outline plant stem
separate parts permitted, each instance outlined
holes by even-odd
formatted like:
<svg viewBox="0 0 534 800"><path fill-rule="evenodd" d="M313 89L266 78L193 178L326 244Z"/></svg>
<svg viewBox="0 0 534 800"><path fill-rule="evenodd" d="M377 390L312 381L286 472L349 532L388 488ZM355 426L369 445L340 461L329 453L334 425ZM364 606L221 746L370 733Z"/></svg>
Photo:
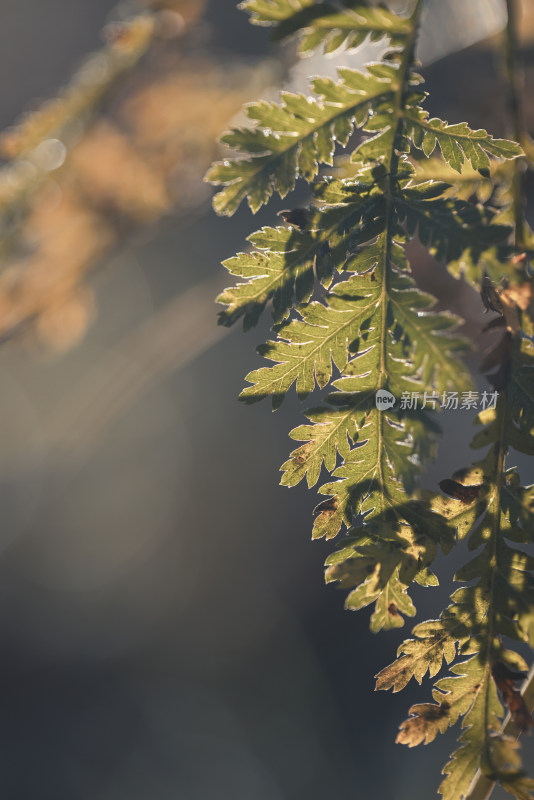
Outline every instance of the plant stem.
<svg viewBox="0 0 534 800"><path fill-rule="evenodd" d="M465 800L489 800L495 786L495 782L478 771L474 778ZM533 665L522 688L522 695L530 712L534 707L534 665ZM508 714L503 725L503 734L510 736L517 736L518 732L510 714Z"/></svg>
<svg viewBox="0 0 534 800"><path fill-rule="evenodd" d="M408 90L410 73L414 60L414 56L423 4L423 0L416 0L410 19L412 26L411 33L407 41L399 68L398 87L394 98L395 118L391 142L391 148L385 163L388 174L386 198L386 230L384 268L384 273L382 277L382 290L380 302L382 307L380 346L380 362L378 374L377 389L383 389L387 384L388 379L387 364L387 329L388 321L386 312L389 289L389 275L391 267L391 253L394 207L393 198L399 163L399 157L396 152L396 142L401 123L401 113L405 96ZM384 452L383 446L385 418L379 411L377 420L378 452L379 456L377 465L379 485L385 488L386 482L383 472Z"/></svg>
<svg viewBox="0 0 534 800"><path fill-rule="evenodd" d="M507 12L507 22L504 39L505 71L508 87L508 107L513 129L514 138L521 144L525 138L525 128L520 83L520 73L518 61L518 27L517 0L506 0ZM514 167L513 196L513 206L515 229L514 241L517 247L522 249L525 245L525 217L524 213L525 197L525 159L517 159ZM489 800L496 783L478 770L472 782L465 800ZM522 694L529 712L534 710L534 664L522 688ZM504 722L502 730L503 734L517 737L519 733L509 713Z"/></svg>
<svg viewBox="0 0 534 800"><path fill-rule="evenodd" d="M504 41L504 52L505 74L508 86L508 107L514 138L519 144L523 144L525 137L525 129L523 107L521 94L521 74L518 61L518 15L517 0L506 0L507 14L507 22ZM513 185L515 236L515 243L520 248L525 247L525 221L524 214L525 192L525 171L526 165L524 159L517 159L514 166L515 171Z"/></svg>

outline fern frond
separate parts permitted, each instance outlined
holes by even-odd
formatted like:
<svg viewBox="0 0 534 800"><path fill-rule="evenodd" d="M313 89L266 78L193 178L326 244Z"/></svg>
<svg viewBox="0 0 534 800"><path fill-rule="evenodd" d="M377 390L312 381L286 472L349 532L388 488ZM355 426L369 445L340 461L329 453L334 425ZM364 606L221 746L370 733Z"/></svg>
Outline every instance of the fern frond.
<svg viewBox="0 0 534 800"><path fill-rule="evenodd" d="M434 694L437 703L416 705L410 709L411 717L402 725L397 741L411 746L432 741L439 732L444 732L449 724L454 724L462 716L464 730L460 738L461 746L444 769L446 776L439 789L445 800L460 800L468 795L472 779L479 766L495 780L499 780L505 789L518 798L531 798L534 782L525 776L517 749L518 744L513 737L502 734L500 721L503 711L497 692L497 683L505 681L509 685L522 677L504 662L499 662L491 672L475 657L452 667L455 677L442 680L437 684ZM514 667L522 660L512 656L511 660ZM510 653L504 651L500 654L505 660Z"/></svg>
<svg viewBox="0 0 534 800"><path fill-rule="evenodd" d="M300 52L306 53L322 45L326 53L332 52L343 45L351 48L359 46L368 36L373 42L387 34L394 42L400 41L410 33L411 28L409 19L394 14L384 7L371 6L361 0L344 0L339 4L335 4L313 0L246 0L238 6L249 13L253 24L272 26L276 27L271 38L275 41L282 40L299 32L303 34L299 46Z"/></svg>
<svg viewBox="0 0 534 800"><path fill-rule="evenodd" d="M449 664L459 652L479 652L481 637L485 637L489 612L501 615L502 628L493 628L493 635L505 635L524 640L529 639L534 596L530 594L534 586L527 574L534 561L520 551L509 547L504 540L527 541L532 521L532 491L519 488L517 473L512 469L506 474L503 486L497 491L490 483L495 467L494 452L472 470L454 476L466 483L453 480L449 489L461 495L463 499L442 500L443 506L433 504L433 510L448 521L449 525L463 538L472 530L468 546L473 549L486 542L483 552L458 572L455 579L466 582L479 578L477 586L458 589L452 596L452 603L438 619L422 623L413 629L414 636L400 645L397 660L377 674L377 689L400 691L413 676L420 684L428 670L431 678L439 672L444 661ZM493 556L492 547L496 548L495 564L499 586L493 586L490 594L486 583L489 561ZM500 520L495 519L495 513L500 513Z"/></svg>
<svg viewBox="0 0 534 800"><path fill-rule="evenodd" d="M447 268L456 277L462 276L479 291L487 277L497 285L505 280L514 284L523 282L524 265L521 261L521 255L525 253L532 259L532 250L523 242L520 246L508 240L515 223L514 214L514 175L517 167L514 161L491 161L489 176L481 175L466 161L462 167L461 173L457 172L438 155L414 162L416 181L443 181L451 186L443 193L446 199L468 201L473 214L480 213L485 225L475 227L468 241L462 230L458 232L458 247L447 260ZM528 226L525 222L524 227L527 240L532 239ZM473 197L479 202L473 206Z"/></svg>
<svg viewBox="0 0 534 800"><path fill-rule="evenodd" d="M518 798L531 798L534 782L525 776L517 744L503 729L504 703L517 730L526 731L533 725L532 716L515 685L528 667L517 651L504 649L502 637L534 646L534 558L516 545L531 545L534 526L534 487L522 487L516 469L506 469L506 457L509 447L530 455L534 454L534 365L533 282L524 275L523 281L500 289L489 286L487 301L502 314L496 321L507 330L483 363L484 371L494 370L490 380L500 395L498 402L478 415L478 423L483 426L471 442L474 448L490 447L485 459L440 484L451 499L443 499L434 507L462 539L469 533L469 550L480 550L472 560L458 571L455 579L468 585L452 594L452 603L438 619L415 627L414 638L401 644L396 661L377 675L377 688L401 690L413 676L419 683L427 672L434 677L445 663L453 663L458 656L471 655L470 660L452 664L451 671L456 677L437 681L433 693L435 703L412 706L409 718L401 725L398 741L411 746L432 741L436 735L463 718L460 746L444 769L446 776L439 789L445 800L469 799L475 776L480 772Z"/></svg>
<svg viewBox="0 0 534 800"><path fill-rule="evenodd" d="M371 630L376 631L401 627L404 623L404 616L415 616L415 607L407 591L409 586L415 581L423 586L438 585L437 577L426 566L434 561L440 537L439 521L427 528L423 534L418 526L425 518L423 506L411 502L402 510L396 509L397 520L392 513L389 519L351 529L343 547L328 558L326 564L326 582L338 582L340 588L351 590L345 604L346 609L357 610L374 603L375 607L371 619ZM406 521L412 519L413 525Z"/></svg>
<svg viewBox="0 0 534 800"><path fill-rule="evenodd" d="M427 158L412 161L413 169L410 179L403 182L403 191L397 203L397 210L411 235L414 231L436 259L445 263L449 271L456 277L462 276L479 291L486 276L497 284L505 277L512 282L521 281L522 265L515 262L525 250L509 242L514 220L512 208L515 161L491 161L489 177L475 170L467 160L458 174L440 155ZM342 160L337 167L337 173L348 179L360 171L361 164ZM528 249L527 254L531 259L532 253Z"/></svg>
<svg viewBox="0 0 534 800"><path fill-rule="evenodd" d="M522 770L519 755L502 732L503 709L497 694L499 690L519 730L526 730L532 726L532 718L512 684L523 676L510 677L509 669L527 670L527 666L518 652L503 649L502 636L534 646L534 558L512 544L531 544L534 521L534 487L522 487L515 469L505 470L505 453L511 442L522 452L531 453L534 434L534 394L531 390L533 347L529 339L520 337L507 348L497 347L498 358L510 359L511 363L501 364L498 376L503 392L496 406L479 414L478 422L485 427L473 439L473 447L491 446L486 459L442 484L453 499L445 502L445 515L462 537L470 529L469 550L482 549L472 560L458 571L455 579L469 585L453 593L451 606L435 621L416 626L413 638L400 646L397 661L377 675L377 688L400 690L413 676L420 682L428 670L432 678L440 669L444 659L448 664L458 655L473 655L469 661L453 665L452 672L462 677L438 681L433 692L435 704L422 704L412 707L409 719L401 725L398 741L411 746L428 742L463 716L461 746L445 769L446 776L440 788L445 800L461 800L468 795L469 786L478 769L500 782L517 797L531 786ZM517 389L516 374L524 374L519 395L512 400Z"/></svg>
<svg viewBox="0 0 534 800"><path fill-rule="evenodd" d="M431 567L440 547L446 553L458 538L479 552L455 577L462 584L438 619L422 622L399 648L396 661L377 675L377 688L400 690L412 679L435 678L446 663L454 676L436 682L432 702L413 706L397 740L411 746L428 741L462 719L461 745L448 765L441 790L446 800L464 800L478 769L520 798L528 798L532 785L523 773L517 749L501 729L505 705L520 729L532 723L515 685L526 665L518 653L504 648L502 638L534 644L534 559L520 548L531 541L534 524L534 487L523 487L515 469L506 469L505 458L510 446L534 455L534 283L524 266L530 256L528 228L518 220L517 168L504 165L524 155L519 144L428 116L413 56L423 0L416 0L409 18L360 2L329 3L312 0L246 0L242 5L256 24L273 26L275 39L301 33L304 51L323 45L328 51L387 34L390 46L381 61L363 71L339 70L340 80L314 79L311 97L282 93L280 104L259 102L246 109L253 126L231 130L222 141L240 155L214 166L207 179L222 188L213 201L218 214L233 214L245 198L255 213L275 192L284 197L301 177L313 185L313 207L281 212L290 227L264 228L249 238L254 251L230 259L224 266L245 281L221 294L223 325L243 317L246 328L255 324L267 303L273 302L274 337L258 349L272 364L250 372L241 398L249 404L270 396L276 409L294 385L301 401L316 390L330 389L290 436L300 443L282 467L282 485L293 486L304 480L326 498L315 508L313 538L334 539L344 529L338 548L326 561L326 580L349 592L345 606L355 610L373 605L371 629L398 628L415 612L409 586L438 584ZM404 246L415 236L436 258L480 288L486 306L501 313L502 340L486 359L485 370L496 369L490 380L500 396L496 406L480 413L473 447L489 449L484 458L441 484L444 494L415 491L422 464L433 456L438 429L432 410L446 390L468 391L471 380L459 361L466 344L457 334L457 318L434 310L434 298L419 291L412 278ZM332 166L337 145L346 146L356 127L362 135L341 180L338 169L316 181L321 165ZM443 158L430 158L438 147Z"/></svg>
<svg viewBox="0 0 534 800"><path fill-rule="evenodd" d="M254 214L269 200L274 190L284 197L294 189L296 180L300 178L310 181L316 177L320 164L332 165L336 142L343 146L347 144L355 126L362 127L375 103L394 92L391 77L391 69L378 65L369 65L366 73L346 68L338 69L340 81L336 82L328 78L316 78L312 83L313 97L283 91L280 104L263 101L246 106L246 113L255 123L255 128L235 128L221 138L222 142L240 153L241 158L215 163L205 178L213 184L225 186L214 198L214 207L217 213L232 216L245 198Z"/></svg>
<svg viewBox="0 0 534 800"><path fill-rule="evenodd" d="M419 107L419 96L414 95L412 102L408 103L403 113L406 133L417 149L422 150L427 157L431 156L438 145L445 161L457 172L461 172L465 160L469 161L473 169L485 174L489 174L490 164L489 156L508 159L521 156L523 151L520 145L512 141L494 138L483 129L473 130L465 123L451 125L437 118L429 118L428 112Z"/></svg>
<svg viewBox="0 0 534 800"><path fill-rule="evenodd" d="M443 261L448 265L461 259L469 258L474 262L478 261L492 248L507 240L512 230L508 225L492 224L496 213L493 210L455 198L445 197L449 185L430 181L428 182L407 184L395 199L396 210L400 220L404 221L408 234L413 235L416 231L420 241L438 261Z"/></svg>
<svg viewBox="0 0 534 800"><path fill-rule="evenodd" d="M272 300L275 323L282 322L293 307L309 300L313 291L316 277L327 289L331 283L334 270L341 271L347 266L349 241L356 241L356 232L360 231L362 235L372 235L375 230L366 219L377 200L369 197L370 186L364 184L335 206L323 209L313 208L302 210L303 224L299 227L264 228L250 236L248 240L255 249L252 253L241 253L223 263L232 275L246 278L244 282L224 291L217 300L228 307L220 315L220 323L229 326L243 316L245 330L255 325L268 301Z"/></svg>
<svg viewBox="0 0 534 800"><path fill-rule="evenodd" d="M478 170L474 169L469 161L465 160L460 173L449 165L439 153L429 157L419 158L413 161L416 176L418 181L439 181L449 184L448 196L466 201L475 196L478 202L483 204L494 198L495 190L510 179L514 166L514 162L507 160L502 161L490 160L489 176L481 174Z"/></svg>
<svg viewBox="0 0 534 800"><path fill-rule="evenodd" d="M318 207L300 213L292 229L263 229L251 238L256 250L225 263L232 273L250 279L222 294L220 300L228 306L221 319L227 325L244 315L246 328L255 323L269 298L273 300L277 338L258 348L274 365L251 372L241 398L250 403L270 396L276 409L294 383L300 400L333 382L335 371L342 374L325 406L314 412L313 426L302 426L293 435L305 440L284 467L283 484L291 485L306 476L310 484L316 482L324 463L335 479L319 489L329 497L317 507L313 537L335 537L343 525L351 528L360 514L366 525L381 523L374 541L377 557L388 526L421 532L425 525L436 526L437 515L424 505L407 502L422 462L433 453L436 426L424 412L408 413L401 408L378 411L374 398L377 389L400 398L403 393L420 391L423 398L447 388L468 389L469 382L457 359L466 344L451 334L457 322L451 315L432 313L433 298L415 289L402 245L418 229L421 240L447 258L456 252L459 231L466 242L483 228L492 214L443 197L444 184L414 183L414 171L402 153L409 149L409 132L401 109L414 104L420 78L412 70L416 25L413 18L405 51L383 63L371 65L366 74L342 69L340 83L318 79L312 84L318 100L285 94L281 105L258 103L248 109L258 126L251 130L235 130L224 139L251 158L216 166L208 177L215 183L228 184L215 201L219 213L232 213L246 196L255 211L275 189L283 195L292 188L296 176L314 179L320 162L332 164L334 140L346 142L355 124L374 135L355 151L359 167L349 181L328 178L314 188ZM517 149L461 126L448 132L479 140L484 147L504 155L514 155ZM329 290L325 301L311 301L316 278ZM389 590L386 583L374 599L381 602ZM336 273L349 273L347 278L336 283ZM295 317L282 322L294 306ZM495 227L494 236L508 234ZM383 614L380 625L391 624Z"/></svg>
<svg viewBox="0 0 534 800"><path fill-rule="evenodd" d="M306 477L308 488L314 486L319 479L323 465L331 473L336 467L338 456L342 459L347 458L357 434L357 399L346 399L343 406L343 395L339 394L340 406L326 405L310 409L305 414L311 425L301 425L290 432L291 439L305 443L292 452L289 459L282 466L283 475L280 484L289 487L295 486ZM335 393L331 398L336 398Z"/></svg>
<svg viewBox="0 0 534 800"><path fill-rule="evenodd" d="M326 579L349 591L345 606L355 610L373 605L371 629L398 628L416 611L408 590L412 584L437 585L431 566L440 546L446 552L458 538L478 554L455 575L461 585L439 618L422 623L399 648L397 660L377 675L377 688L400 690L412 679L434 678L447 663L453 675L435 683L432 702L413 706L397 740L411 746L428 741L462 719L461 745L447 766L441 790L445 800L464 800L478 769L519 797L528 798L533 784L524 775L516 746L501 730L505 705L521 730L533 723L515 685L526 666L518 652L505 649L501 637L534 645L534 559L520 548L532 541L534 487L522 487L517 472L504 464L509 447L534 455L534 283L526 274L528 230L518 209L517 168L495 167L493 159L512 160L524 155L518 143L492 137L488 132L431 118L422 106L421 78L415 71L414 49L423 0L406 19L360 2L329 3L310 0L247 0L242 5L255 23L274 26L276 39L302 32L305 51L323 44L328 51L387 34L391 45L383 60L361 72L341 69L339 82L317 78L312 84L313 96L282 94L280 104L258 102L247 109L254 126L233 130L222 139L242 157L216 165L207 178L223 188L214 200L217 212L231 215L245 198L255 212L276 192L285 197L299 177L314 183L321 164L332 166L336 144L345 146L356 127L362 135L343 180L330 175L314 185L314 207L282 213L291 227L264 228L250 238L255 251L230 260L225 266L246 281L222 294L224 325L244 316L245 328L255 323L267 303L273 301L274 338L258 349L272 364L249 373L242 398L250 403L270 396L276 409L294 384L301 400L317 389L331 388L322 404L311 409L290 436L300 443L283 466L282 485L319 484L324 469L329 476L318 490L326 498L316 507L313 537L333 539L345 528L339 547L326 561ZM469 378L458 359L466 345L456 334L456 318L433 310L434 298L419 292L410 275L404 245L416 235L430 253L480 288L487 307L500 312L504 336L484 364L500 397L495 407L481 412L473 447L488 448L485 458L440 484L446 495L416 492L416 480L424 462L434 454L437 426L429 410L447 389L468 390ZM409 159L429 158L440 148L439 174L428 174ZM400 399L418 393L424 407L404 404ZM463 180L461 192L450 189ZM515 223L515 243L509 240Z"/></svg>
<svg viewBox="0 0 534 800"><path fill-rule="evenodd" d="M272 299L274 320L278 323L284 320L293 306L308 302L313 292L315 277L328 289L337 271L370 271L373 267L373 252L362 248L366 241L384 229L383 168L360 169L357 179L331 180L314 185L314 194L319 207L299 210L299 226L262 229L248 237L255 249L250 253L241 253L223 263L229 272L246 280L224 291L217 300L228 307L220 315L220 323L229 326L243 316L245 330L255 325L268 301ZM404 236L413 237L416 231L420 240L436 258L447 261L469 256L473 261L509 235L510 227L490 224L493 212L444 196L448 185L437 182L414 183L411 165L399 164L399 173L407 176L400 181L393 198L396 216L405 226Z"/></svg>
<svg viewBox="0 0 534 800"><path fill-rule="evenodd" d="M416 290L412 279L392 265L405 263L404 250L394 244L389 254L387 237L383 232L364 252L363 265L371 268L334 286L330 293L328 307L316 301L299 309L300 319L290 321L277 329L278 339L257 348L262 356L278 363L273 367L266 367L249 374L246 379L253 385L243 391L242 398L250 403L272 395L274 407L278 407L291 386L296 382L298 397L303 400L317 386L322 389L331 381L333 365L346 374L369 372L373 381L381 368L388 375L387 386L398 398L405 391L436 387L439 392L453 385L468 386L467 380L451 357L451 353L465 349L466 344L456 337L448 339L445 333L458 324L452 315L430 313L433 298ZM349 352L367 351L355 360L348 370ZM388 257L392 260L387 284L384 267ZM391 336L386 323L388 318L397 321ZM356 254L350 262L351 270L357 270L359 260ZM348 378L338 384L343 392L349 384ZM362 385L353 379L349 386Z"/></svg>
<svg viewBox="0 0 534 800"><path fill-rule="evenodd" d="M378 674L376 688L386 690L391 688L395 692L402 690L413 677L420 683L427 674L433 678L441 669L444 660L448 665L456 657L456 643L465 641L469 637L468 616L457 615L459 607L453 607L438 620L432 620L421 623L412 630L415 638L404 641L399 648L397 660Z"/></svg>

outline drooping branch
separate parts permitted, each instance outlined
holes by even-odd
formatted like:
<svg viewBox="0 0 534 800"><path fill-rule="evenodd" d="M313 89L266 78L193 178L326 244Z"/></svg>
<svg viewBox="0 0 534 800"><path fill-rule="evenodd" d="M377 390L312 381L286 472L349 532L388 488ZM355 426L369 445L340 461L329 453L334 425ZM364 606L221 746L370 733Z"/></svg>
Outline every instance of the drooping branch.
<svg viewBox="0 0 534 800"><path fill-rule="evenodd" d="M518 57L518 13L517 0L506 0L507 20L504 36L505 75L507 80L509 113L512 124L514 137L520 144L526 140L526 134L521 86L522 75ZM514 165L513 194L514 238L516 246L520 249L526 246L525 191L525 176L526 164L524 159L518 159ZM489 800L496 785L495 781L485 775L479 769L472 782L466 800ZM527 710L531 715L534 710L534 664L526 679L521 691ZM518 736L520 732L510 712L509 712L502 729L503 736Z"/></svg>
<svg viewBox="0 0 534 800"><path fill-rule="evenodd" d="M318 483L324 466L332 479L318 489L327 498L316 507L313 537L332 539L343 533L338 550L327 559L326 579L349 591L346 607L355 610L374 605L371 630L399 627L416 612L408 591L413 581L427 587L438 584L431 568L439 546L446 552L458 537L470 535L470 546L482 551L457 574L463 586L439 619L419 625L401 647L398 660L379 675L380 688L400 689L413 677L419 680L462 655L472 657L452 665L454 676L436 684L434 703L414 707L399 736L409 746L426 741L464 717L462 746L449 766L442 790L447 800L461 800L479 766L520 791L529 785L507 768L519 764L513 745L499 734L502 709L496 688L515 699L516 669L526 668L517 653L505 651L499 638L513 631L524 642L528 627L532 562L507 542L524 542L530 522L530 495L505 466L506 451L520 438L530 445L531 419L522 412L531 389L525 370L532 355L523 341L508 351L509 332L491 364L500 368L493 385L503 392L496 405L478 416L483 427L475 446L489 447L489 454L470 471L468 479L449 479L442 488L452 495L415 491L416 478L434 450L436 426L426 408L467 376L459 369L463 342L454 334L455 318L433 310L434 298L417 291L404 244L415 237L445 264L471 262L474 285L482 276L474 262L516 258L520 239L511 245L512 227L498 219L500 208L483 200L473 205L468 190L455 196L453 183L421 176L413 161L429 159L439 149L448 171L460 175L468 164L470 180L499 181L493 159L516 159L524 153L517 142L495 139L485 131L428 117L414 64L414 49L423 2L417 1L385 48L383 59L361 72L341 70L339 82L315 79L312 96L282 94L281 103L256 103L248 110L254 126L235 130L222 139L238 156L215 165L207 178L221 188L213 203L218 213L231 215L245 199L254 213L276 192L285 198L300 177L313 185L311 206L281 212L288 227L264 228L248 238L254 249L227 261L225 267L244 280L221 295L223 325L243 317L245 329L255 325L267 304L273 303L274 337L257 349L272 363L249 373L242 399L248 403L270 397L276 409L294 385L300 400L327 386L333 390L290 435L300 443L283 466L282 485L293 486L305 477L310 487ZM275 36L300 35L305 46L353 44L369 35L368 3L346 0L334 4L305 0L248 0L243 5L256 23L275 26ZM354 128L363 134L343 178L320 167L332 165L335 147L348 147ZM501 325L518 330L517 294L500 294ZM395 402L422 395L424 407ZM513 587L508 596L501 588L508 580ZM384 36L383 18L375 33Z"/></svg>

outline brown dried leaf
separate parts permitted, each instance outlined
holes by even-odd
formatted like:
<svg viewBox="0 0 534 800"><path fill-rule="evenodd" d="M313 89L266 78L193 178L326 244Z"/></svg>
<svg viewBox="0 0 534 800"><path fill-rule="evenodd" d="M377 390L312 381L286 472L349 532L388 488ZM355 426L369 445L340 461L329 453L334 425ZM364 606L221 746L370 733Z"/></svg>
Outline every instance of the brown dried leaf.
<svg viewBox="0 0 534 800"><path fill-rule="evenodd" d="M467 485L462 484L452 479L444 479L438 484L444 493L453 498L458 500L467 505L474 503L478 498L483 487L483 484Z"/></svg>
<svg viewBox="0 0 534 800"><path fill-rule="evenodd" d="M298 208L291 210L283 210L278 213L288 224L301 230L305 230L308 226L309 222L309 213L307 209L303 208Z"/></svg>
<svg viewBox="0 0 534 800"><path fill-rule="evenodd" d="M427 744L434 740L438 733L444 733L449 725L448 717L449 705L445 702L441 704L427 703L413 705L409 711L410 717L401 724L396 742L412 747L422 744Z"/></svg>
<svg viewBox="0 0 534 800"><path fill-rule="evenodd" d="M501 662L496 662L492 667L492 675L495 682L505 704L517 728L523 733L528 731L534 724L532 717L528 710L521 692L516 688L515 684L524 680L525 676L523 673L513 671Z"/></svg>

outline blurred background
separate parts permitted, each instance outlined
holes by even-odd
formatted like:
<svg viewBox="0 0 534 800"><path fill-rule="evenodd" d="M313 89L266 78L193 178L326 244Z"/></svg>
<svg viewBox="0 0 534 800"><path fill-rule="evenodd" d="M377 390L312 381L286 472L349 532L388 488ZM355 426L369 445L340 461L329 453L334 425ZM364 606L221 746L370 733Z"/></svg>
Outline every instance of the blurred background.
<svg viewBox="0 0 534 800"><path fill-rule="evenodd" d="M254 348L268 334L269 318L249 334L217 328L214 297L228 280L220 262L244 247L246 236L288 205L277 201L254 218L246 208L229 221L211 212L211 189L201 179L211 160L222 155L214 140L250 99L276 96L277 85L303 89L310 74L333 72L340 63L358 66L378 52L375 47L296 62L295 45L271 46L265 29L251 27L233 0L191 0L117 5L109 0L0 0L1 150L4 162L0 172L0 509L0 790L3 798L53 800L318 800L323 797L421 799L435 796L440 770L459 732L455 729L423 751L394 745L396 730L412 703L429 699L429 687L413 685L399 695L374 694L372 676L392 659L406 630L371 636L366 612L344 612L342 594L324 586L322 564L331 547L309 542L315 495L302 486L290 492L278 486L277 469L292 448L287 434L301 419L298 402L289 399L273 418L268 404L245 408L236 400L245 374L259 364ZM506 135L505 95L497 52L505 0L431 0L420 46L432 114ZM483 348L481 302L474 292L413 247L419 280L465 318L465 331ZM444 434L439 463L424 478L428 488L470 461L471 414L466 411L442 415ZM441 561L442 587L415 593L421 619L439 613L450 591L449 580L462 553ZM522 28L529 127L533 120L534 16L525 1ZM523 482L533 481L533 466L521 462ZM298 190L295 204L305 201L305 189Z"/></svg>

